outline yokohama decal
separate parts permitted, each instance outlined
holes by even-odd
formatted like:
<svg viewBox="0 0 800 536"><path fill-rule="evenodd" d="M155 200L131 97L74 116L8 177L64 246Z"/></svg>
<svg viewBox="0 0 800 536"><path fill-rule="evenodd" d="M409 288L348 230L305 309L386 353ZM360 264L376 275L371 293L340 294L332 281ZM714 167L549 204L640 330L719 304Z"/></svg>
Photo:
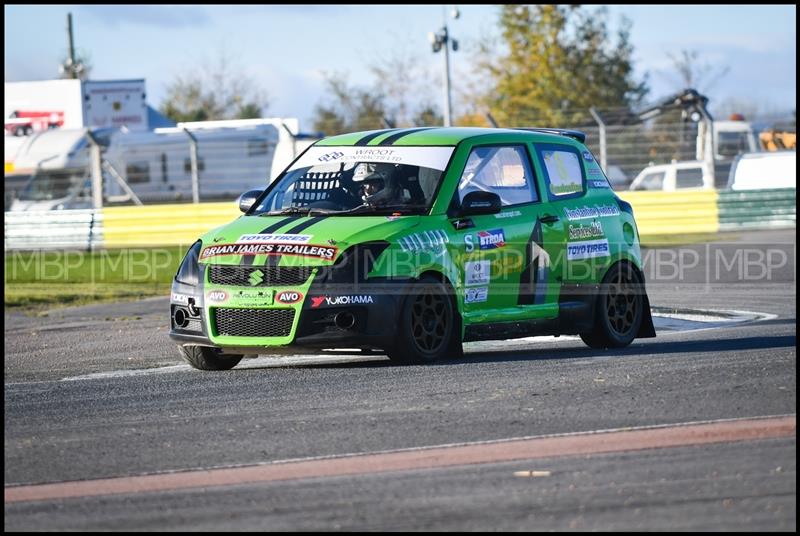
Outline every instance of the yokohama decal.
<svg viewBox="0 0 800 536"><path fill-rule="evenodd" d="M345 295L343 296L321 296L311 297L311 308L317 308L323 304L330 306L373 304L374 302L373 296L369 295Z"/></svg>

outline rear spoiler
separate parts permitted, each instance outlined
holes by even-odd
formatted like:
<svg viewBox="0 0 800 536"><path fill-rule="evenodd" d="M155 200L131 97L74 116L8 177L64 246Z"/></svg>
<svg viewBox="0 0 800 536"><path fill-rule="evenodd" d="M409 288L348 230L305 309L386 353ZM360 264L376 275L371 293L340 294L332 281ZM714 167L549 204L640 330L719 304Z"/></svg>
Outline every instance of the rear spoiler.
<svg viewBox="0 0 800 536"><path fill-rule="evenodd" d="M513 130L520 130L565 136L575 139L581 143L585 143L586 135L584 132L576 130L542 128L538 128L518 127Z"/></svg>

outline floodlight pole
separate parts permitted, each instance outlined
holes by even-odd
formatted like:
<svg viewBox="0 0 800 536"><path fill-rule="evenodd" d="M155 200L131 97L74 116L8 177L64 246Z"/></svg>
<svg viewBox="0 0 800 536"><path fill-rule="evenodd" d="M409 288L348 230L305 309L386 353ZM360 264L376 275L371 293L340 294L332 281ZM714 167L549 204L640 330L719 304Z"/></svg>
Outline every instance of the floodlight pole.
<svg viewBox="0 0 800 536"><path fill-rule="evenodd" d="M443 25L439 32L429 34L434 54L444 47L444 72L443 76L444 82L444 94L443 123L446 127L451 126L452 107L451 102L451 85L450 72L449 49L451 43L455 52L457 49L457 42L450 38L447 26L447 5L443 6ZM458 18L459 14L457 8L453 8L453 18Z"/></svg>
<svg viewBox="0 0 800 536"><path fill-rule="evenodd" d="M451 115L452 111L451 104L451 83L450 74L449 51L449 37L446 22L443 28L444 62L445 97L444 118L444 126L447 127L451 126Z"/></svg>
<svg viewBox="0 0 800 536"><path fill-rule="evenodd" d="M69 78L74 79L78 78L76 71L76 62L74 45L73 32L72 17L71 13L67 13L68 53L68 60Z"/></svg>

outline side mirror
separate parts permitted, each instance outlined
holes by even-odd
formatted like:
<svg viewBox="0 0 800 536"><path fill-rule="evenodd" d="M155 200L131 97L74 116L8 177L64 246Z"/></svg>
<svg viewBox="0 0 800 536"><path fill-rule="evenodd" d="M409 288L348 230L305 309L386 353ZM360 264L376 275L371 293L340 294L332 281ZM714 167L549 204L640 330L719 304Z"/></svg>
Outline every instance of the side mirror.
<svg viewBox="0 0 800 536"><path fill-rule="evenodd" d="M257 189L255 190L251 190L241 194L238 200L238 204L241 212L246 213L253 205L258 198L263 192L265 190Z"/></svg>
<svg viewBox="0 0 800 536"><path fill-rule="evenodd" d="M493 192L479 191L473 191L468 193L462 201L460 215L465 216L487 214L495 214L500 212L502 208L501 198Z"/></svg>

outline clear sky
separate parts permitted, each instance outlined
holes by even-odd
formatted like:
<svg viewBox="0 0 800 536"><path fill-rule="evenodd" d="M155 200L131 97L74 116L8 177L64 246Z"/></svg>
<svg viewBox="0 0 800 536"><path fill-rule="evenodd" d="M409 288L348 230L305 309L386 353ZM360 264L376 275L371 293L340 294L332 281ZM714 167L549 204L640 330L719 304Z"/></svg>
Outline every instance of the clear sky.
<svg viewBox="0 0 800 536"><path fill-rule="evenodd" d="M264 88L270 97L267 115L299 118L303 129L310 130L312 110L324 97L323 71L347 73L351 83L365 86L373 82L367 66L399 47L438 70L443 58L432 53L427 35L442 26L442 5L347 5L189 6L61 5L55 6L5 5L5 81L57 79L59 62L67 55L66 14L72 12L76 48L89 52L93 79L146 78L149 103L158 108L173 77L218 56L221 50L236 59L237 67ZM677 77L667 53L678 54L683 49L699 51L701 63L729 71L707 90L712 108L732 99L756 104L761 113L782 112L796 109L796 6L737 5L697 6L613 6L609 6L613 27L622 13L633 21L631 35L637 75L649 73L650 101L669 95L678 89ZM461 18L448 21L450 34L460 40L461 50L451 56L454 71L453 84L459 84L459 73L468 71L469 50L481 36L497 34L497 5L460 5ZM438 104L441 89L434 91Z"/></svg>

